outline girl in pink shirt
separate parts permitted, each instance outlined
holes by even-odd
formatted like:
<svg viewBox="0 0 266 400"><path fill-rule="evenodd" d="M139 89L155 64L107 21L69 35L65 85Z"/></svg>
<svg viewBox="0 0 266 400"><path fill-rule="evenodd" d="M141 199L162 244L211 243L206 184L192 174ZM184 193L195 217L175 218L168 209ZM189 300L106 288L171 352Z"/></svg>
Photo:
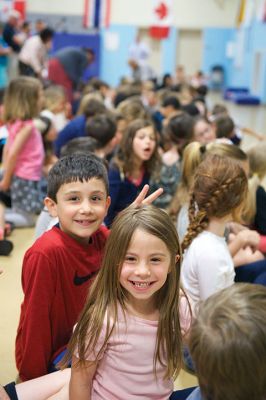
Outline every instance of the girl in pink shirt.
<svg viewBox="0 0 266 400"><path fill-rule="evenodd" d="M181 353L182 337L188 328L189 315L188 308L182 312L180 305L180 289L179 284L181 251L175 227L165 212L153 206L130 207L121 212L114 222L107 243L103 264L91 288L86 304L69 345L68 353L63 362L67 363L72 356L72 365L70 385L70 399L117 400L136 400L169 399L173 391L173 380L178 375L181 365L182 351ZM180 310L182 314L180 324Z"/></svg>
<svg viewBox="0 0 266 400"><path fill-rule="evenodd" d="M6 92L4 102L4 119L7 125L8 133L8 138L4 148L3 161L3 174L0 184L0 190L3 191L10 189L11 196L12 208L5 211L6 219L12 222L17 226L33 226L35 222L35 215L42 210L42 200L39 185L42 173L42 169L44 158L44 150L40 132L35 128L32 119L38 115L41 109L42 91L41 83L37 79L28 77L20 77L11 81Z"/></svg>

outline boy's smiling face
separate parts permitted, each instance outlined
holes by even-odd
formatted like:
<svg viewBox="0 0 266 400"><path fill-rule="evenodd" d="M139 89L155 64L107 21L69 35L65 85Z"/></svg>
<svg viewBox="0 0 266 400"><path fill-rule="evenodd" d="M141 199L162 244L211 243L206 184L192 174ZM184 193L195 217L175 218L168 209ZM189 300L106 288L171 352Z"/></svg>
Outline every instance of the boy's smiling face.
<svg viewBox="0 0 266 400"><path fill-rule="evenodd" d="M58 217L61 230L81 243L88 243L91 235L97 231L107 213L110 203L110 197L107 195L104 183L101 179L93 178L83 182L77 181L63 184L58 191L56 196L57 202L55 202L48 197L45 200L45 204L53 217Z"/></svg>

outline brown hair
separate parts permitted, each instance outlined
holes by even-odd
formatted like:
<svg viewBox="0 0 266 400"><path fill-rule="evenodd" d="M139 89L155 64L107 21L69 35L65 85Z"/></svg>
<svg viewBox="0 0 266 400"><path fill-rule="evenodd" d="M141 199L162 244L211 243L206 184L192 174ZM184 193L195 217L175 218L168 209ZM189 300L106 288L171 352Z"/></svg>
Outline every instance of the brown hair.
<svg viewBox="0 0 266 400"><path fill-rule="evenodd" d="M119 282L122 265L133 235L137 228L161 239L165 244L171 256L170 266L166 281L162 288L156 292L156 301L159 312L159 318L156 347L154 357L154 371L157 362L162 363L162 355L164 353L167 361L166 370L166 378L176 377L181 367L181 331L179 317L179 294L180 260L176 263L176 255L181 255L181 250L175 227L165 212L153 206L144 206L139 208L129 207L121 212L113 223L111 232L106 244L104 259L100 270L91 288L84 308L69 344L67 357L65 357L64 362L69 361L69 356L78 351L80 363L84 362L87 352L92 352L97 343L102 327L104 318L107 312L107 331L103 345L96 356L96 361L103 354L104 348L114 329L117 322L119 304L126 313L127 293Z"/></svg>
<svg viewBox="0 0 266 400"><path fill-rule="evenodd" d="M38 79L31 77L23 77L25 76L14 79L10 82L6 90L4 98L4 110L3 117L5 122L13 122L17 119L24 120L28 120L33 118L37 116L40 111L39 106L39 102L40 92L42 87L40 82Z"/></svg>
<svg viewBox="0 0 266 400"><path fill-rule="evenodd" d="M133 151L133 141L137 132L141 129L147 127L152 127L154 131L156 145L152 155L150 159L144 162L144 166L145 170L150 174L154 173L158 170L159 160L160 160L158 152L158 136L156 132L152 121L148 119L137 119L129 124L123 137L121 142L119 151L117 155L114 159L114 162L118 167L122 173L129 176L133 172L135 155Z"/></svg>
<svg viewBox="0 0 266 400"><path fill-rule="evenodd" d="M266 398L266 292L266 287L261 285L238 283L211 296L200 305L197 318L192 325L189 338L189 346L191 355L195 364L197 375L202 393L206 399L219 400L227 400L231 399L238 400L262 400Z"/></svg>
<svg viewBox="0 0 266 400"><path fill-rule="evenodd" d="M246 176L244 171L237 162L227 157L223 157L216 154L210 154L204 159L198 167L195 174L193 187L190 195L189 214L189 225L187 233L182 244L183 250L187 248L195 237L205 229L207 228L210 218L213 217L221 218L231 213L236 213L242 205L247 194L248 185ZM239 215L234 215L235 219Z"/></svg>

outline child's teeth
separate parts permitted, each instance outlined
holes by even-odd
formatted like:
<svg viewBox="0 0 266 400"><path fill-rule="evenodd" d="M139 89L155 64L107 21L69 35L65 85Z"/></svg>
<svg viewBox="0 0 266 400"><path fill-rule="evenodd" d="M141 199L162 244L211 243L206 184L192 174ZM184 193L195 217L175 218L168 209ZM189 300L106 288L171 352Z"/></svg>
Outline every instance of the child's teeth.
<svg viewBox="0 0 266 400"><path fill-rule="evenodd" d="M149 283L147 282L142 283L138 282L135 282L135 286L141 287L145 287L149 286Z"/></svg>

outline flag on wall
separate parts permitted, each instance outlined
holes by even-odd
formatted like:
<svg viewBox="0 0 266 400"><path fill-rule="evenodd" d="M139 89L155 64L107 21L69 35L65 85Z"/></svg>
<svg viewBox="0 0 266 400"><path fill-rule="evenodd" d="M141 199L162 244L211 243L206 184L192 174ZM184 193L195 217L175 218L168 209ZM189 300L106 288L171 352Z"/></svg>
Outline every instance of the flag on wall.
<svg viewBox="0 0 266 400"><path fill-rule="evenodd" d="M14 1L13 2L13 8L18 11L20 12L22 20L25 20L26 16L26 0L16 0Z"/></svg>
<svg viewBox="0 0 266 400"><path fill-rule="evenodd" d="M168 37L173 17L173 0L152 0L152 7L151 26L149 30L149 35L156 39L163 39Z"/></svg>
<svg viewBox="0 0 266 400"><path fill-rule="evenodd" d="M14 9L20 12L22 21L23 20L25 20L26 8L26 0L15 0L17 1L9 0L0 0L0 16L2 21L6 21L10 10Z"/></svg>
<svg viewBox="0 0 266 400"><path fill-rule="evenodd" d="M93 28L98 29L102 27L109 27L110 21L111 4L111 0L84 0L84 9L83 26L86 28Z"/></svg>

